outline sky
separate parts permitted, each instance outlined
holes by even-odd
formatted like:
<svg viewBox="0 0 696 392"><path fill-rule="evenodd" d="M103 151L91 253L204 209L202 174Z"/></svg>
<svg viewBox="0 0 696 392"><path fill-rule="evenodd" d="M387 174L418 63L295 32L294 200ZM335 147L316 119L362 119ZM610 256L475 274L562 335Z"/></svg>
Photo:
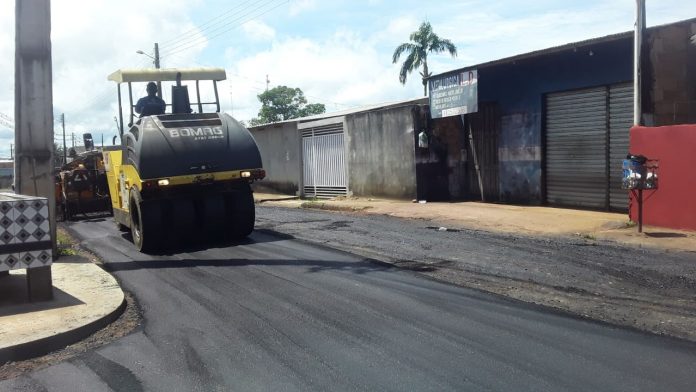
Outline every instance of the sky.
<svg viewBox="0 0 696 392"><path fill-rule="evenodd" d="M107 75L120 68L144 68L153 66L151 58L136 51L153 55L154 42L159 42L162 68L208 66L225 67L228 79L219 85L222 110L245 122L256 116L261 106L256 96L270 86L285 85L302 89L310 103L324 103L328 113L358 106L416 98L424 94L419 74L411 74L404 86L398 82L399 64L392 64L392 53L424 21L429 21L438 35L451 40L459 49L455 59L446 54L431 54L428 59L430 71L436 74L450 70L540 49L631 30L634 22L635 0L533 0L524 2L508 0L399 0L238 0L52 0L52 31L53 99L56 141L63 141L59 118L64 112L69 143L72 132L80 140L83 132L91 132L98 145L103 134L107 145L116 133L117 97L115 83L107 81ZM0 0L0 145L0 158L9 157L14 131L1 121L14 118L14 0ZM680 0L647 0L647 25L652 26L696 17L696 2ZM144 95L144 86L136 86L134 96Z"/></svg>

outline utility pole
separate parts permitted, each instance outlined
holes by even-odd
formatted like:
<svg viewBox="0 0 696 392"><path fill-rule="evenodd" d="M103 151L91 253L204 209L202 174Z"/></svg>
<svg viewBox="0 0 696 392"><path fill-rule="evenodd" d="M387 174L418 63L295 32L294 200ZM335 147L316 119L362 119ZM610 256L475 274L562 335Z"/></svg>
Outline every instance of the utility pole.
<svg viewBox="0 0 696 392"><path fill-rule="evenodd" d="M43 197L47 199L49 214L49 232L51 233L53 256L57 256L55 216L54 155L52 81L51 28L51 13L50 0L15 0L15 156L15 191L19 194ZM29 268L26 271L30 300L35 301L49 300L53 298L51 264L45 266Z"/></svg>
<svg viewBox="0 0 696 392"><path fill-rule="evenodd" d="M11 143L10 146L10 153L11 151L10 159L13 160L14 160L14 144Z"/></svg>
<svg viewBox="0 0 696 392"><path fill-rule="evenodd" d="M103 151L104 143L104 136L102 132L101 135L101 147Z"/></svg>
<svg viewBox="0 0 696 392"><path fill-rule="evenodd" d="M266 78L266 93L269 89L269 85L270 83L269 76L267 73Z"/></svg>
<svg viewBox="0 0 696 392"><path fill-rule="evenodd" d="M159 47L158 43L154 43L154 57L146 53L141 50L137 50L136 53L144 55L152 59L155 69L160 69L160 62ZM161 83L158 79L157 83L158 91L157 93L158 97L162 98Z"/></svg>
<svg viewBox="0 0 696 392"><path fill-rule="evenodd" d="M642 44L646 20L645 11L645 0L636 0L636 18L634 36L634 125L641 125L642 121L642 74L641 65L643 48L643 44Z"/></svg>
<svg viewBox="0 0 696 392"><path fill-rule="evenodd" d="M61 115L62 131L63 137L63 164L67 164L67 148L66 143L65 124L65 117L64 113L62 114Z"/></svg>
<svg viewBox="0 0 696 392"><path fill-rule="evenodd" d="M154 65L156 69L160 69L160 61L159 48L158 43L154 43ZM158 92L157 94L159 98L162 98L162 88L161 81L157 81Z"/></svg>
<svg viewBox="0 0 696 392"><path fill-rule="evenodd" d="M72 134L71 132L72 140L72 147L74 150L75 146L75 136L74 131Z"/></svg>
<svg viewBox="0 0 696 392"><path fill-rule="evenodd" d="M160 69L160 60L158 43L154 43L154 64L156 69Z"/></svg>

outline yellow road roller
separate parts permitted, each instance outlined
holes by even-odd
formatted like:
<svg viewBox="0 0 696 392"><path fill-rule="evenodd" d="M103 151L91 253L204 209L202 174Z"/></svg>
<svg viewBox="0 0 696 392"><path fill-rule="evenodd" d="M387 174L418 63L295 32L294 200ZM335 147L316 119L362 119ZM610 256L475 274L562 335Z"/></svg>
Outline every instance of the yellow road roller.
<svg viewBox="0 0 696 392"><path fill-rule="evenodd" d="M223 68L179 68L175 69L120 69L108 76L108 80L116 82L118 94L120 145L104 148L104 162L115 220L120 230L131 231L134 244L141 252L157 252L182 241L220 237L239 239L247 236L253 231L255 218L254 202L250 184L266 177L257 144L248 130L231 116L220 112L217 82L227 79ZM137 116L133 98L133 85L149 83L171 84L171 103L164 105L160 113ZM129 104L124 113L122 89L126 85ZM190 100L188 86L195 86L196 102ZM201 91L215 97L204 102L201 98ZM129 122L124 127L124 116Z"/></svg>

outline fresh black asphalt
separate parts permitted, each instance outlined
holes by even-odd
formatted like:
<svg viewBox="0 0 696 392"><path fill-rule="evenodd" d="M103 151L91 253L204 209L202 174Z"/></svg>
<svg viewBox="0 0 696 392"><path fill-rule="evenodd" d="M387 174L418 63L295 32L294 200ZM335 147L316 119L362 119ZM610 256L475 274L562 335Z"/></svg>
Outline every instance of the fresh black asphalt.
<svg viewBox="0 0 696 392"><path fill-rule="evenodd" d="M248 241L234 244L214 244L196 249L183 249L161 257L138 254L127 236L117 230L112 220L96 220L74 223L71 227L85 246L99 255L123 287L135 295L143 312L143 325L130 336L61 363L0 383L0 390L61 391L264 391L349 390L378 391L693 391L696 385L696 351L694 344L630 331L568 317L531 306L424 278L413 272L399 270L327 248L322 248L268 231L256 231Z"/></svg>

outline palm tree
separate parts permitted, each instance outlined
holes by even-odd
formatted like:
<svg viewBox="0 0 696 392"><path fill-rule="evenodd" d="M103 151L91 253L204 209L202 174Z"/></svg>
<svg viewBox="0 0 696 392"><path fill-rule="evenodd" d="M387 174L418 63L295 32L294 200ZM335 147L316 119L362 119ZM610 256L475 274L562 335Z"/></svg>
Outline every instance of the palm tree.
<svg viewBox="0 0 696 392"><path fill-rule="evenodd" d="M394 52L393 57L393 64L397 63L400 57L405 52L409 52L402 65L399 75L399 80L402 84L406 84L407 75L417 69L422 65L423 69L420 73L423 79L424 91L424 95L427 95L427 79L432 75L428 70L427 57L430 52L439 53L447 51L455 58L457 54L457 50L455 45L448 39L442 39L432 31L431 23L427 22L423 22L417 31L410 34L410 42L399 45Z"/></svg>

